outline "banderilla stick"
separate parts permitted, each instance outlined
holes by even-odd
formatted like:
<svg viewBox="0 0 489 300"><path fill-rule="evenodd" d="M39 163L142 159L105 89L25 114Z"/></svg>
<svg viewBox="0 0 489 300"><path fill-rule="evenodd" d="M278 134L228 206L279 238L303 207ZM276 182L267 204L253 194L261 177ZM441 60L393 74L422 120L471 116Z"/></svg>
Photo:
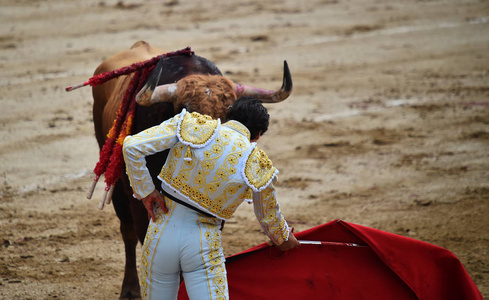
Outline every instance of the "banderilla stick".
<svg viewBox="0 0 489 300"><path fill-rule="evenodd" d="M339 246L358 247L367 247L369 246L354 243L338 242L319 241L303 240L298 240L298 242L302 245L324 245Z"/></svg>
<svg viewBox="0 0 489 300"><path fill-rule="evenodd" d="M67 92L89 85L93 86L101 84L109 80L120 76L129 74L134 72L140 69L148 67L153 65L157 63L160 59L173 56L186 55L193 55L194 53L189 46L181 50L171 52L163 54L142 62L135 63L129 66L124 67L120 69L103 73L92 77L88 80L84 82L74 85L66 87L65 89Z"/></svg>

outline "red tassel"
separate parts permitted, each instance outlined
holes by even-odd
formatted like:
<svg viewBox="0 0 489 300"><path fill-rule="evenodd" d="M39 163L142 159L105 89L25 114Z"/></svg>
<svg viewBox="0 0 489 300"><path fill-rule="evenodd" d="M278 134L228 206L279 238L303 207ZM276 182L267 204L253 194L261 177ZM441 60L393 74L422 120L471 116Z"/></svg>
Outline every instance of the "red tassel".
<svg viewBox="0 0 489 300"><path fill-rule="evenodd" d="M135 115L137 104L134 98L144 85L150 73L154 69L154 65L153 67L145 69L139 77L138 87L131 97L131 100L129 108L126 114L126 116L118 137L117 142L122 145L124 140L126 136L131 134L133 127L133 120Z"/></svg>
<svg viewBox="0 0 489 300"><path fill-rule="evenodd" d="M137 89L127 89L126 96L131 99L129 108L125 114L125 119L119 131L118 137L111 153L110 162L105 171L105 181L108 186L114 185L123 173L124 169L124 161L122 151L123 142L126 136L132 132L133 123L132 120L134 119L137 105L135 98L137 92L141 89L150 73L150 71L155 67L151 67L137 73L131 84L135 86L137 82Z"/></svg>
<svg viewBox="0 0 489 300"><path fill-rule="evenodd" d="M97 75L93 77L88 81L75 87L75 88L90 84L94 86L119 76L136 72L131 79L128 87L122 100L115 119L99 156L99 160L94 169L96 177L88 197L90 198L99 177L105 173L106 190L103 203L101 203L99 208L103 209L105 203L111 203L107 197L111 197L112 193L107 194L109 186L112 191L115 184L124 172L124 161L122 151L123 142L126 136L131 134L134 126L133 122L137 106L135 97L140 90L144 85L150 73L154 68L156 64L162 56L166 57L186 54L193 55L193 53L188 46L187 48L179 51L172 52L158 56L144 62L136 63L118 70ZM69 90L74 89L72 86Z"/></svg>
<svg viewBox="0 0 489 300"><path fill-rule="evenodd" d="M115 138L119 135L121 126L122 126L127 114L127 111L134 97L136 87L138 87L137 83L138 83L140 79L141 73L139 70L132 78L121 103L121 105L117 113L113 126L109 132L109 138Z"/></svg>
<svg viewBox="0 0 489 300"><path fill-rule="evenodd" d="M139 71L131 80L118 112L116 118L102 149L99 160L94 170L96 176L100 176L105 172L111 156L112 156L113 148L121 128L123 124L123 119L126 115L128 107L130 106L130 102L133 97L134 92L136 84L135 83L139 77Z"/></svg>
<svg viewBox="0 0 489 300"><path fill-rule="evenodd" d="M124 162L122 152L122 145L116 143L113 150L113 154L112 154L110 163L107 168L105 172L105 181L108 187L109 186L115 184L124 170Z"/></svg>

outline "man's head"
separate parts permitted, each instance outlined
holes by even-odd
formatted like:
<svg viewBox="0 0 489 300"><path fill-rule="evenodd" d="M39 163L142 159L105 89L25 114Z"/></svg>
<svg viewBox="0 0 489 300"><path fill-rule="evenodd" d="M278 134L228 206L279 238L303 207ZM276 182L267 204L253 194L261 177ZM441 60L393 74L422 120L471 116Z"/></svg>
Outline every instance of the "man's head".
<svg viewBox="0 0 489 300"><path fill-rule="evenodd" d="M251 97L247 96L243 96L238 99L229 109L227 115L227 121L232 120L238 121L247 127L250 132L251 136L250 140L254 140L267 131L269 124L269 115L266 108L262 104L258 99Z"/></svg>

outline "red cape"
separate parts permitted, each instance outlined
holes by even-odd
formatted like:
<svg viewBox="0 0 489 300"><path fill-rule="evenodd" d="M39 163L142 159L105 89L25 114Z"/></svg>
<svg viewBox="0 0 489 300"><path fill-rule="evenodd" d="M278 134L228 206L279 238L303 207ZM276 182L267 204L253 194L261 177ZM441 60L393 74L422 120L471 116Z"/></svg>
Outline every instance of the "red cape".
<svg viewBox="0 0 489 300"><path fill-rule="evenodd" d="M236 300L241 299L336 299L347 300L369 299L402 300L406 299L453 300L469 299L474 300L483 300L482 295L456 256L446 249L427 243L398 235L342 221L336 220L295 234L298 240L323 241L358 244L363 246L331 245L303 245L298 249L287 252L281 252L275 248L262 244L227 258L226 262L230 299ZM178 299L188 299L182 283Z"/></svg>

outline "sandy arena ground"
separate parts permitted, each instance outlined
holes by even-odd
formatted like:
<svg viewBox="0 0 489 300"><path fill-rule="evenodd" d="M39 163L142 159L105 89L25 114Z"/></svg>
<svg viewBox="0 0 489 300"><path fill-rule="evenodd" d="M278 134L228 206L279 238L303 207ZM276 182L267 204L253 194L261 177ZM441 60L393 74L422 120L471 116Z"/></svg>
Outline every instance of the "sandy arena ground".
<svg viewBox="0 0 489 300"><path fill-rule="evenodd" d="M288 61L294 80L294 93L285 103L267 106L273 119L269 132L259 141L279 170L278 195L286 218L299 231L336 219L340 219L425 241L449 249L460 259L485 298L489 296L489 0L446 1L334 0L296 1L292 0L222 1L64 0L1 0L0 5L0 100L0 291L0 299L117 299L122 281L124 253L116 216L111 205L100 212L97 208L104 184L99 184L92 201L85 199L98 155L91 116L91 89L87 87L68 93L63 90L66 86L87 80L101 61L110 55L128 48L140 39L164 49L175 50L190 46L198 54L214 61L226 76L237 82L273 89L281 85L283 59ZM249 205L243 205L224 231L223 240L226 256L266 241Z"/></svg>

